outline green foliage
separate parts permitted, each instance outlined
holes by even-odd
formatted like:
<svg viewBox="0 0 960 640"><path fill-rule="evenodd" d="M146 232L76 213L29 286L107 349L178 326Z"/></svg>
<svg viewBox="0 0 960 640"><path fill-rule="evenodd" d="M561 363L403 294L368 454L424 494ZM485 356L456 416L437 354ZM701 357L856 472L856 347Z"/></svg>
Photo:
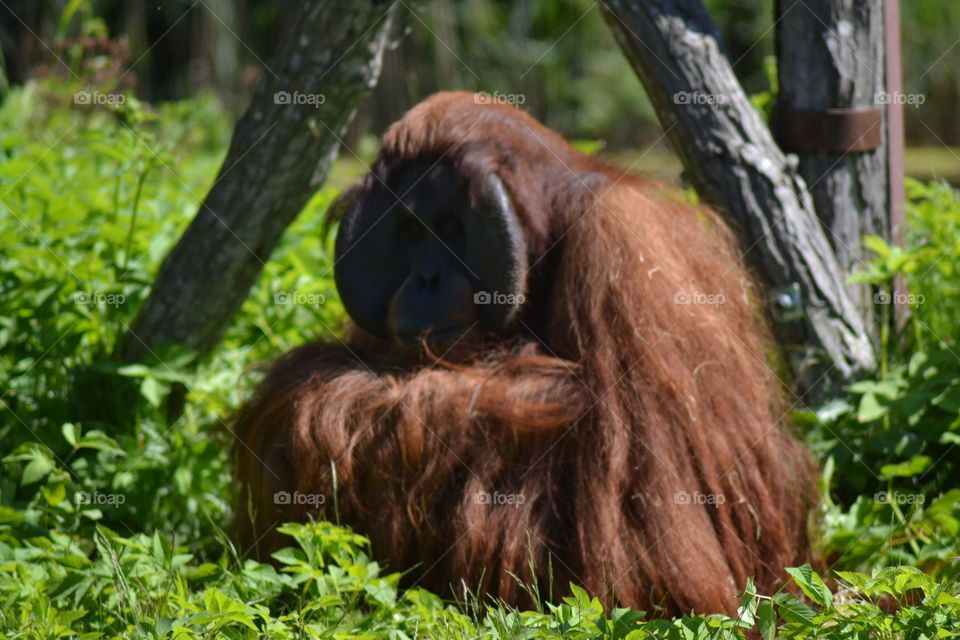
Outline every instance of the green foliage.
<svg viewBox="0 0 960 640"><path fill-rule="evenodd" d="M5 444L0 476L1 504L15 507L30 525L45 528L80 527L76 495L109 499L108 505L87 504L103 524L118 530L138 530L155 521L168 532L203 541L197 547L216 547L216 524L226 522L231 490L225 452L225 422L256 377L243 372L276 353L341 328L342 311L335 297L329 259L329 234L323 230L321 213L335 193L321 189L284 240L218 352L193 372L182 359L164 354L157 366L122 366L111 353L132 322L159 264L196 211L222 160L229 130L221 109L209 98L152 107L129 97L117 106L75 105L76 92L101 89L44 82L14 90L0 107L0 228L5 241L0 263L0 440ZM187 389L183 415L170 415L167 396L176 385ZM57 486L39 490L48 474ZM132 392L120 392L119 381L127 381Z"/></svg>
<svg viewBox="0 0 960 640"><path fill-rule="evenodd" d="M890 295L894 278L901 275L908 284L909 296L906 300L911 308L911 314L907 324L909 342L903 343L906 348L923 350L956 345L959 334L956 320L960 315L960 245L956 241L960 231L960 200L954 187L944 182L923 183L908 178L906 188L908 202L905 246L889 246L880 238L871 236L865 239L866 246L878 255L863 272L855 277L853 281L868 282L887 287L885 294Z"/></svg>
<svg viewBox="0 0 960 640"><path fill-rule="evenodd" d="M23 540L16 546L0 543L0 595L6 603L0 622L8 632L21 632L23 638L43 638L84 633L81 637L151 638L224 637L318 638L342 633L344 637L414 637L418 623L430 621L444 607L434 596L415 589L399 596L396 585L399 575L381 576L378 565L364 552L365 540L346 530L327 523L285 526L298 545L276 554L277 567L248 561L240 562L225 553L214 562L197 562L185 547L158 533L122 536L104 527L96 527L91 539L74 539L59 533ZM395 611L402 606L407 615L398 618Z"/></svg>
<svg viewBox="0 0 960 640"><path fill-rule="evenodd" d="M110 360L110 351L132 320L133 312L148 292L151 275L212 179L226 136L218 106L211 100L152 108L131 98L119 107L72 107L80 85L30 84L11 93L0 108L0 232L8 241L0 261L0 387L4 390L0 412L0 435L7 453L2 470L2 502L20 508L27 521L39 527L67 523L73 514L60 508L72 477L75 490L125 492L126 502L116 510L133 522L143 522L160 500L156 487L169 484L169 469L176 466L180 489L191 489L190 476L223 472L217 450L197 425L168 434L157 410L149 406L172 373L167 368L153 376L139 370L121 371ZM103 418L127 400L106 393L105 378L110 370L139 380L143 419L118 442L107 441L103 433L119 430ZM197 516L196 498L184 496L188 509L167 508L175 524ZM58 479L43 495L35 483L14 484L18 470L34 481L49 473Z"/></svg>
<svg viewBox="0 0 960 640"><path fill-rule="evenodd" d="M847 396L816 414L801 415L824 462L824 546L840 573L820 575L807 566L791 569L792 589L760 595L747 583L737 618L689 615L672 620L645 620L643 612L604 608L595 597L574 586L570 597L522 612L468 595L452 603L420 589L400 590L398 573L384 574L361 536L327 522L285 526L291 547L274 554L274 565L239 560L222 529L229 520L233 489L226 455L230 414L247 395L257 375L249 366L316 337L331 339L343 332L343 313L335 294L331 270L331 237L321 218L337 190L322 188L287 233L218 350L193 370L175 354L161 354L156 365L121 365L112 353L149 291L152 275L196 211L224 156L230 124L215 101L207 98L153 106L116 92L115 82L84 77L83 84L50 80L14 89L0 105L0 322L0 634L5 637L158 638L217 637L237 638L538 639L610 640L740 638L751 632L765 638L946 638L960 627L959 583L960 487L955 449L960 412L957 325L960 320L956 195L945 185L911 183L908 244L893 248L868 239L878 256L861 277L883 288L902 275L915 297L911 319L902 328L889 319L883 376L851 385ZM74 103L79 91L125 96L107 105ZM169 406L178 389L185 390L182 409ZM574 15L536 18L573 21Z"/></svg>
<svg viewBox="0 0 960 640"><path fill-rule="evenodd" d="M122 536L102 526L95 529L91 539L79 539L60 533L0 542L0 594L5 604L0 616L0 628L23 639L76 636L84 638L315 638L411 640L415 638L514 640L564 637L572 640L737 639L752 629L765 638L885 638L935 638L960 628L960 599L955 595L957 585L946 585L915 569L895 568L867 574L842 571L836 596L808 565L789 570L796 588L808 598L806 602L787 592L767 596L756 593L750 582L742 596L738 616L686 616L672 620L643 620L643 612L621 609L605 610L601 603L576 586L562 602L522 612L491 602L446 603L423 589L398 590L399 574L384 575L366 551L367 540L331 523L321 522L283 526L295 544L274 554L276 565L237 560L227 552L212 562L200 562L183 546L158 533Z"/></svg>
<svg viewBox="0 0 960 640"><path fill-rule="evenodd" d="M956 576L960 571L956 558L960 547L960 462L956 447L960 442L960 282L960 249L956 241L960 227L960 196L946 183L923 184L909 179L906 238L905 246L890 246L878 237L867 237L864 242L877 256L852 280L874 284L882 324L881 371L877 379L859 381L848 388L849 395L824 408L817 414L800 414L797 419L812 429L811 442L825 460L824 529L826 552L842 566L864 570L880 567L910 565L941 575ZM900 322L891 310L895 301L909 308L909 316Z"/></svg>

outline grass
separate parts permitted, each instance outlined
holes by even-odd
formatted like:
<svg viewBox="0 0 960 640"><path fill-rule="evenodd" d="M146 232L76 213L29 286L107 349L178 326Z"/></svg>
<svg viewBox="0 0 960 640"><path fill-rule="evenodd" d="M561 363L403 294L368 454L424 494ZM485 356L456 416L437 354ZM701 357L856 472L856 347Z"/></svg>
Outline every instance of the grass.
<svg viewBox="0 0 960 640"><path fill-rule="evenodd" d="M960 147L936 146L924 146L922 147L908 147L905 151L904 162L906 175L921 180L944 180L960 187Z"/></svg>
<svg viewBox="0 0 960 640"><path fill-rule="evenodd" d="M908 177L926 181L935 180L943 180L960 187L960 148L939 146L925 146L923 147L909 147L905 150L904 159L905 172ZM666 144L661 143L646 150L608 153L601 153L599 156L616 165L676 184L680 183L680 178L683 168L679 159Z"/></svg>
<svg viewBox="0 0 960 640"><path fill-rule="evenodd" d="M673 620L645 620L641 612L605 609L579 588L566 600L520 611L468 596L451 602L419 589L398 591L398 566L385 571L363 537L327 522L287 526L290 548L276 555L277 566L239 560L223 530L233 503L223 424L257 380L251 367L308 340L342 332L344 320L330 273L331 238L322 229L322 211L364 165L345 157L285 236L219 348L194 371L173 362L158 367L120 366L110 354L148 292L152 275L197 208L224 155L229 131L217 102L203 98L178 104L144 105L130 98L118 109L73 105L71 83L44 82L13 90L0 105L0 382L0 632L18 638L389 638L572 638L576 639L737 638L752 628L764 638L945 638L959 629L960 470L955 453L960 436L960 274L960 203L954 190L941 183L909 182L909 230L904 248L868 239L877 257L859 277L884 290L897 277L906 278L915 297L909 322L888 325L883 376L858 382L826 406L794 416L824 466L819 541L830 560L830 570L819 575L806 566L790 570L806 600L783 594L758 594L746 583L738 618L693 615ZM102 383L113 376L132 380L139 393L119 408ZM177 421L168 421L163 403L173 384L188 387L185 411ZM277 303L281 290L320 294L310 306Z"/></svg>

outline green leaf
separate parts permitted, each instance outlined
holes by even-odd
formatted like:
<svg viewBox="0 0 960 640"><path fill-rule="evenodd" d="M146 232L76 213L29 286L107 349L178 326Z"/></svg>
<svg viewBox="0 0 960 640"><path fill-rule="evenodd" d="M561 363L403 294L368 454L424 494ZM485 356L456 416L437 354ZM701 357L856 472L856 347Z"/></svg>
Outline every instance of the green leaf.
<svg viewBox="0 0 960 640"><path fill-rule="evenodd" d="M960 412L960 384L955 383L949 387L942 393L932 400L932 404L952 413L956 413Z"/></svg>
<svg viewBox="0 0 960 640"><path fill-rule="evenodd" d="M379 580L373 583L367 584L364 587L365 592L373 598L377 602L387 607L393 607L396 603L396 589L384 580Z"/></svg>
<svg viewBox="0 0 960 640"><path fill-rule="evenodd" d="M751 628L754 624L756 611L759 603L754 582L752 578L748 578L743 592L741 595L741 601L738 609L736 619L746 628Z"/></svg>
<svg viewBox="0 0 960 640"><path fill-rule="evenodd" d="M777 617L772 604L770 601L764 601L759 604L757 610L758 626L763 640L771 640L775 637L777 622Z"/></svg>
<svg viewBox="0 0 960 640"><path fill-rule="evenodd" d="M601 151L605 145L604 140L594 139L576 139L571 141L571 145L580 152L589 155L594 155Z"/></svg>
<svg viewBox="0 0 960 640"><path fill-rule="evenodd" d="M890 399L895 399L900 392L901 386L897 383L890 380L863 380L850 385L846 388L851 392L860 394L869 393L884 397Z"/></svg>
<svg viewBox="0 0 960 640"><path fill-rule="evenodd" d="M147 377L142 380L140 388L141 393L153 407L158 408L161 406L165 392L164 386L152 377Z"/></svg>
<svg viewBox="0 0 960 640"><path fill-rule="evenodd" d="M204 580L221 574L222 570L218 565L211 563L204 563L197 566L189 566L184 568L184 574L187 579L192 581L199 580Z"/></svg>
<svg viewBox="0 0 960 640"><path fill-rule="evenodd" d="M165 616L161 616L156 620L155 629L156 635L161 638L167 635L172 628L174 619Z"/></svg>
<svg viewBox="0 0 960 640"><path fill-rule="evenodd" d="M940 592L933 597L927 604L937 607L941 607L948 606L956 608L960 608L960 598L952 595L946 592Z"/></svg>
<svg viewBox="0 0 960 640"><path fill-rule="evenodd" d="M871 578L867 574L855 572L839 571L834 572L838 578L848 583L852 586L861 590L865 589Z"/></svg>
<svg viewBox="0 0 960 640"><path fill-rule="evenodd" d="M923 351L916 351L910 358L908 366L908 375L912 377L916 376L921 371L923 366L928 362L929 358L928 354Z"/></svg>
<svg viewBox="0 0 960 640"><path fill-rule="evenodd" d="M868 235L864 237L863 242L864 246L880 256L885 258L889 256L891 252L890 246L882 237L874 235Z"/></svg>
<svg viewBox="0 0 960 640"><path fill-rule="evenodd" d="M815 614L814 610L808 605L790 593L780 593L775 596L774 600L777 604L777 608L780 615L784 620L801 624L808 627L811 624Z"/></svg>
<svg viewBox="0 0 960 640"><path fill-rule="evenodd" d="M833 595L820 577L812 568L810 564L805 564L800 567L794 567L786 568L786 571L793 577L795 582L799 585L804 594L816 603L827 608L831 607Z"/></svg>
<svg viewBox="0 0 960 640"><path fill-rule="evenodd" d="M80 428L71 423L63 423L61 430L65 439L71 446L76 447L77 445L77 441L80 435Z"/></svg>
<svg viewBox="0 0 960 640"><path fill-rule="evenodd" d="M907 461L895 464L890 464L882 466L880 470L882 475L887 478L898 477L911 477L923 473L929 468L932 463L932 459L924 455L916 455Z"/></svg>
<svg viewBox="0 0 960 640"><path fill-rule="evenodd" d="M876 395L872 393L866 393L861 398L857 413L857 418L859 422L864 423L872 422L877 420L884 416L889 410L888 406L881 404Z"/></svg>
<svg viewBox="0 0 960 640"><path fill-rule="evenodd" d="M960 445L960 434L952 432L945 432L940 435L939 441L941 444L956 445Z"/></svg>
<svg viewBox="0 0 960 640"><path fill-rule="evenodd" d="M273 558L282 563L288 565L300 565L306 563L306 557L303 552L297 549L289 547L287 547L271 554Z"/></svg>
<svg viewBox="0 0 960 640"><path fill-rule="evenodd" d="M24 521L25 517L23 513L7 506L0 505L0 525L4 525L17 524Z"/></svg>
<svg viewBox="0 0 960 640"><path fill-rule="evenodd" d="M55 482L46 484L41 491L46 503L52 506L56 506L63 502L66 498L66 482L62 480Z"/></svg>
<svg viewBox="0 0 960 640"><path fill-rule="evenodd" d="M106 451L119 455L126 455L126 451L114 440L99 430L94 430L84 434L78 443L78 448L85 448Z"/></svg>
<svg viewBox="0 0 960 640"><path fill-rule="evenodd" d="M41 453L40 451L34 450L31 454L31 458L25 467L23 473L21 480L21 485L28 485L37 482L46 476L55 466L53 459Z"/></svg>

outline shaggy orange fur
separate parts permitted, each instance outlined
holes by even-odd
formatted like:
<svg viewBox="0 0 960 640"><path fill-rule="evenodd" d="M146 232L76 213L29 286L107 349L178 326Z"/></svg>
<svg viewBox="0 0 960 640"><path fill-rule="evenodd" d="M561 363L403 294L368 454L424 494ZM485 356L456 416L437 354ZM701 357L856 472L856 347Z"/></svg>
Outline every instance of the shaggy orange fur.
<svg viewBox="0 0 960 640"><path fill-rule="evenodd" d="M657 614L735 612L735 596L752 575L761 590L776 590L784 577L783 567L810 560L807 526L815 488L814 468L806 451L780 427L782 404L766 359L770 344L732 235L714 211L689 205L661 184L608 167L574 150L561 137L518 109L457 92L434 95L389 128L373 170L333 210L414 160L449 158L466 177L494 170L507 186L526 235L531 284L519 321L507 335L489 336L445 356L398 364L378 341L357 331L345 342L310 343L279 358L237 420L235 456L242 494L236 522L240 544L261 554L284 542L272 530L279 523L311 517L336 518L370 537L373 553L393 570L411 570L406 580L446 594L463 584L520 605L528 599L516 581L535 582L543 595L555 598L576 582L609 603L642 608ZM324 495L323 507L275 503L275 491Z"/></svg>

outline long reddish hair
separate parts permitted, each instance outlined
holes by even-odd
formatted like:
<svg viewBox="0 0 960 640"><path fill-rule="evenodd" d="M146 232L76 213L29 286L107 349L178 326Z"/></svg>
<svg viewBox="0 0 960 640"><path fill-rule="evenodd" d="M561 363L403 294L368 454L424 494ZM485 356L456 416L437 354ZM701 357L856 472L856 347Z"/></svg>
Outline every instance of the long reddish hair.
<svg viewBox="0 0 960 640"><path fill-rule="evenodd" d="M785 575L782 568L809 560L808 519L815 493L815 472L809 456L781 427L783 404L768 364L770 344L756 295L746 277L732 235L715 211L689 204L664 185L605 166L584 155L521 110L463 93L442 93L425 100L389 129L371 174L343 196L341 205L415 160L447 158L467 178L495 170L507 187L526 235L530 271L526 305L513 330L445 356L398 364L380 342L356 330L344 343L327 341L301 346L277 360L237 420L235 456L242 493L236 522L240 544L261 554L284 543L271 529L281 522L316 517L338 519L370 537L374 555L415 582L447 595L461 584L521 605L528 599L518 582L535 583L542 594L554 598L576 582L608 602L668 614L691 611L734 613L735 595L752 575L761 590L776 590ZM321 496L324 504L277 504L278 490Z"/></svg>

